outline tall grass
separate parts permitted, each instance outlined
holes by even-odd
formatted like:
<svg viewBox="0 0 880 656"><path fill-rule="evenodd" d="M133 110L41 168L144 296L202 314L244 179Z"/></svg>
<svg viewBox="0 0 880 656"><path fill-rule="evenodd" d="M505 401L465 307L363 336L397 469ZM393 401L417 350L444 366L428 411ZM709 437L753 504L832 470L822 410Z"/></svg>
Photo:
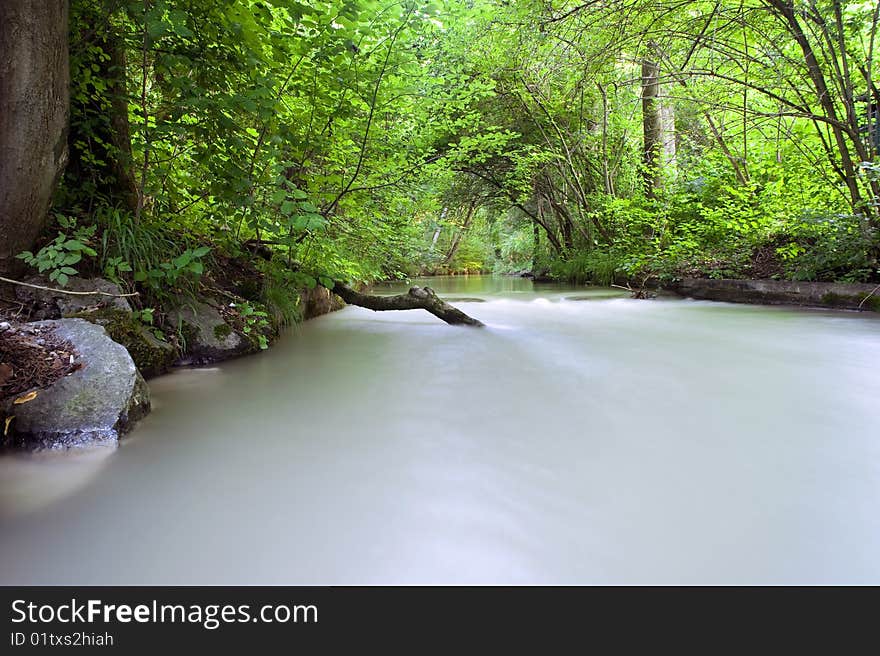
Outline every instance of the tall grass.
<svg viewBox="0 0 880 656"><path fill-rule="evenodd" d="M180 244L178 240L172 239L163 228L143 220L137 223L129 212L111 207L100 207L95 211L94 218L101 235L100 263L103 271L110 258L120 257L136 271L141 270L145 271L158 267L162 261L166 261L185 249L185 245Z"/></svg>

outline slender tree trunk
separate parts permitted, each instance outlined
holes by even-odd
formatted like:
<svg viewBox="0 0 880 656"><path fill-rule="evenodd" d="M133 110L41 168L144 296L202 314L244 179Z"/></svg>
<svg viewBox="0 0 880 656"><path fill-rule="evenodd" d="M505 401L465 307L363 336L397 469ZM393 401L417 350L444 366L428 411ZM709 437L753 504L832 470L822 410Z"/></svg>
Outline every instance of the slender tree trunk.
<svg viewBox="0 0 880 656"><path fill-rule="evenodd" d="M539 256L540 248L540 232L538 224L533 222L533 248L532 267L535 267Z"/></svg>
<svg viewBox="0 0 880 656"><path fill-rule="evenodd" d="M460 230L456 233L451 246L444 259L443 264L449 264L455 256L461 243L463 237L469 229L472 220L477 206L476 201L469 204L463 224Z"/></svg>
<svg viewBox="0 0 880 656"><path fill-rule="evenodd" d="M68 42L68 0L0 0L0 274L15 273L15 254L31 248L45 222L54 190L67 161L67 130L69 98Z"/></svg>
<svg viewBox="0 0 880 656"><path fill-rule="evenodd" d="M662 129L661 133L663 148L663 167L670 176L675 176L677 172L677 147L675 125L675 113L673 105L668 103L663 103L661 107L661 121Z"/></svg>
<svg viewBox="0 0 880 656"><path fill-rule="evenodd" d="M651 198L655 197L657 192L662 186L661 170L662 140L663 127L662 122L662 114L659 98L659 79L660 69L658 64L647 59L642 61L642 96L644 184L646 195Z"/></svg>
<svg viewBox="0 0 880 656"><path fill-rule="evenodd" d="M765 2L783 22L800 49L812 84L825 117L830 121L831 130L837 146L843 179L850 193L851 204L855 211L864 211L866 207L859 183L852 150L854 150L857 157L867 157L858 135L858 126L847 125L839 119L833 96L828 86L825 75L819 63L814 50L798 19L797 13L792 0L765 0ZM872 184L875 195L880 191L876 184Z"/></svg>

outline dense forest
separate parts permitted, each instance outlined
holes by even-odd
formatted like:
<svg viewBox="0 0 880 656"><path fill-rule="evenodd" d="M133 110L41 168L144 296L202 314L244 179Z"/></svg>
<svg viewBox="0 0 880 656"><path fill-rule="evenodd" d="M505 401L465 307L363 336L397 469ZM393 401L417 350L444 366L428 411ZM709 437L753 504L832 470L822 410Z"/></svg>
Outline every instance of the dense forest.
<svg viewBox="0 0 880 656"><path fill-rule="evenodd" d="M60 287L75 275L101 275L139 294L144 319L161 321L163 299L173 290L194 293L236 265L259 269L260 289L245 290L247 322L296 320L292 298L300 288L403 278L420 273L529 272L538 277L603 284L683 276L865 282L878 280L878 92L874 59L880 4L826 0L651 1L330 0L308 3L285 0L55 0L43 3L6 0L0 12L5 112L0 121L4 145L0 167L0 269L19 277L38 271Z"/></svg>

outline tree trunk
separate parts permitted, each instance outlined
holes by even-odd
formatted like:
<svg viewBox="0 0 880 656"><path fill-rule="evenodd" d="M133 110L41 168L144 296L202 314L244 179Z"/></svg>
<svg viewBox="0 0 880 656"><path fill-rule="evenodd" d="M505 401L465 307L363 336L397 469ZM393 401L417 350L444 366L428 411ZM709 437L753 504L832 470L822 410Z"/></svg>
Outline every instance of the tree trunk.
<svg viewBox="0 0 880 656"><path fill-rule="evenodd" d="M16 273L15 255L30 248L45 223L53 193L67 160L67 130L69 95L68 45L68 0L0 0L0 274Z"/></svg>
<svg viewBox="0 0 880 656"><path fill-rule="evenodd" d="M125 44L118 28L112 25L103 2L79 2L73 5L71 17L72 55L78 66L73 72L74 80L88 69L90 75L99 77L104 83L103 89L73 96L69 140L70 157L66 174L67 188L88 197L97 195L108 199L108 204L119 205L134 214L138 205L139 189L135 177L132 150Z"/></svg>
<svg viewBox="0 0 880 656"><path fill-rule="evenodd" d="M843 180L849 190L852 208L856 212L869 210L874 225L878 222L876 213L868 208L859 186L858 170L853 155L863 161L868 160L868 154L861 142L858 125L847 124L839 119L835 98L829 88L822 68L807 34L803 29L798 19L798 10L792 0L764 0L765 4L781 19L801 50L804 62L818 100L835 140L842 170ZM871 181L872 192L875 196L880 195L880 185Z"/></svg>
<svg viewBox="0 0 880 656"><path fill-rule="evenodd" d="M451 246L442 263L445 265L450 263L456 255L461 243L462 238L467 232L470 226L471 221L475 213L477 205L476 201L474 201L469 204L464 221L460 230L456 233Z"/></svg>
<svg viewBox="0 0 880 656"><path fill-rule="evenodd" d="M465 325L477 327L483 327L483 323L467 315L439 298L433 290L427 287L422 288L416 287L411 288L408 293L392 296L382 296L363 294L337 281L331 291L339 296L347 303L376 311L423 309L452 325Z"/></svg>
<svg viewBox="0 0 880 656"><path fill-rule="evenodd" d="M662 123L661 137L663 145L663 159L662 164L668 176L674 178L677 172L677 144L675 126L675 113L674 106L670 103L661 103L661 125Z"/></svg>
<svg viewBox="0 0 880 656"><path fill-rule="evenodd" d="M649 198L653 198L662 185L661 170L661 160L663 144L662 139L663 128L661 107L659 97L659 77L660 71L659 64L652 61L642 60L642 101L644 182L646 194Z"/></svg>

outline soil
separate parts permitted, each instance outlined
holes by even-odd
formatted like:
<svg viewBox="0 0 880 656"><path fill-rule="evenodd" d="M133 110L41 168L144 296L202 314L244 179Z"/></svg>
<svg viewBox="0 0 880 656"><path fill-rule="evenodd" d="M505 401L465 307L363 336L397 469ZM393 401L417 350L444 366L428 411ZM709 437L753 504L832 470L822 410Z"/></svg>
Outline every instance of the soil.
<svg viewBox="0 0 880 656"><path fill-rule="evenodd" d="M757 279L768 279L777 276L781 277L784 272L783 266L776 252L776 245L772 244L760 247L755 250L752 255L750 265L750 277Z"/></svg>
<svg viewBox="0 0 880 656"><path fill-rule="evenodd" d="M46 388L62 377L79 369L83 364L78 361L78 355L71 344L56 337L53 330L47 327L0 322L0 405L10 398L15 397L30 390Z"/></svg>

